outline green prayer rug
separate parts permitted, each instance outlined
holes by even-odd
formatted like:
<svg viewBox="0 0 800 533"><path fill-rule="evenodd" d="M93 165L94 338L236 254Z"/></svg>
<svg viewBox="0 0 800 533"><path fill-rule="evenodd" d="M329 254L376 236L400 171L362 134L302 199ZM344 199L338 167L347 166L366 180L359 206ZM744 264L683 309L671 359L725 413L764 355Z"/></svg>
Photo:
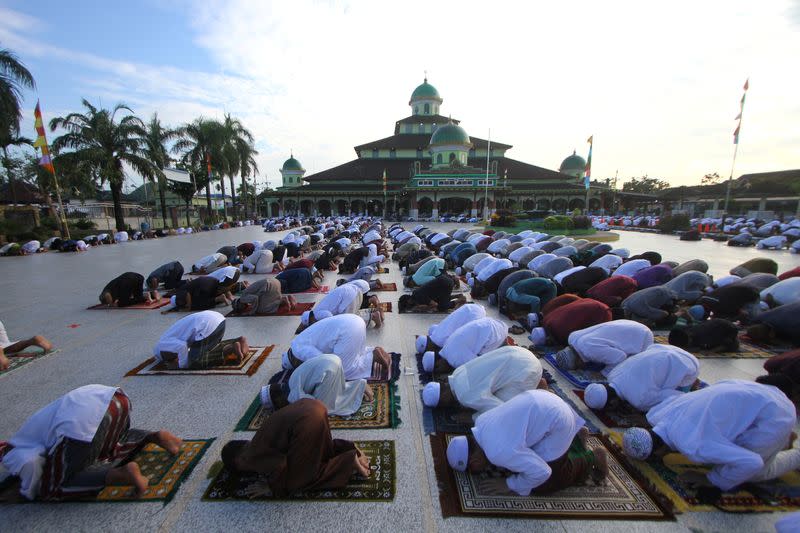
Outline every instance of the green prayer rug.
<svg viewBox="0 0 800 533"><path fill-rule="evenodd" d="M9 374L15 370L32 362L53 354L59 350L52 350L48 352L45 352L40 349L36 349L35 351L25 351L15 354L7 354L7 356L10 366L5 370L0 371L0 377Z"/></svg>
<svg viewBox="0 0 800 533"><path fill-rule="evenodd" d="M234 474L226 470L219 461L211 470L219 469L204 494L203 501L216 501L235 500L258 501L298 500L317 501L366 502L388 502L394 499L396 487L396 465L394 441L388 440L379 441L354 441L355 445L370 458L371 475L365 479L353 479L343 488L335 490L324 490L303 492L286 498L262 497L252 499L247 496L246 491L249 486L264 481L258 474Z"/></svg>

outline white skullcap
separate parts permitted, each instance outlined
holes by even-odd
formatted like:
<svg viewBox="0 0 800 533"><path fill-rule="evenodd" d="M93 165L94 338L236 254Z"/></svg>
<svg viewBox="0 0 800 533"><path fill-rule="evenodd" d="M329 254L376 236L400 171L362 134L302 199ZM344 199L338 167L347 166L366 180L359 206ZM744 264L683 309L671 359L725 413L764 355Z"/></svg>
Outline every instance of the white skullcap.
<svg viewBox="0 0 800 533"><path fill-rule="evenodd" d="M541 327L537 327L532 329L531 333L528 338L532 341L535 346L539 346L544 345L547 337L545 329Z"/></svg>
<svg viewBox="0 0 800 533"><path fill-rule="evenodd" d="M368 282L360 279L349 282L351 283L357 286L358 286L362 293L366 293L370 291L370 287Z"/></svg>
<svg viewBox="0 0 800 533"><path fill-rule="evenodd" d="M539 322L539 314L537 313L529 313L527 317L529 327L532 328L538 326Z"/></svg>
<svg viewBox="0 0 800 533"><path fill-rule="evenodd" d="M448 445L446 453L449 465L455 470L462 472L466 470L468 458L468 442L466 436L459 436L452 439Z"/></svg>
<svg viewBox="0 0 800 533"><path fill-rule="evenodd" d="M768 304L766 302L762 301L760 302L759 303L759 307L761 311L768 311L770 308Z"/></svg>
<svg viewBox="0 0 800 533"><path fill-rule="evenodd" d="M306 311L302 313L301 317L301 321L302 325L307 326L309 325L310 315L311 311Z"/></svg>
<svg viewBox="0 0 800 533"><path fill-rule="evenodd" d="M607 403L608 397L608 391L604 385L597 383L592 383L584 390L584 400L587 406L593 409L603 409Z"/></svg>
<svg viewBox="0 0 800 533"><path fill-rule="evenodd" d="M423 368L426 372L432 372L434 367L435 355L433 351L428 351L423 354L422 362Z"/></svg>
<svg viewBox="0 0 800 533"><path fill-rule="evenodd" d="M623 449L626 455L637 460L646 460L652 452L653 441L652 437L648 431L642 428L635 427L627 430L623 436Z"/></svg>
<svg viewBox="0 0 800 533"><path fill-rule="evenodd" d="M432 382L425 385L422 392L422 397L424 405L431 407L436 407L439 403L441 387L438 382Z"/></svg>
<svg viewBox="0 0 800 533"><path fill-rule="evenodd" d="M407 271L407 267L402 267L401 270L402 274L405 275Z"/></svg>
<svg viewBox="0 0 800 533"><path fill-rule="evenodd" d="M266 385L261 388L260 393L260 400L262 406L268 409L274 409L271 401L270 392L270 385Z"/></svg>
<svg viewBox="0 0 800 533"><path fill-rule="evenodd" d="M170 299L170 303L172 306L176 306L176 297L174 294Z"/></svg>
<svg viewBox="0 0 800 533"><path fill-rule="evenodd" d="M456 275L461 275L463 271L463 269L460 265L459 267L456 267L455 271Z"/></svg>
<svg viewBox="0 0 800 533"><path fill-rule="evenodd" d="M428 337L423 335L417 337L415 342L416 352L417 353L423 353L427 345Z"/></svg>

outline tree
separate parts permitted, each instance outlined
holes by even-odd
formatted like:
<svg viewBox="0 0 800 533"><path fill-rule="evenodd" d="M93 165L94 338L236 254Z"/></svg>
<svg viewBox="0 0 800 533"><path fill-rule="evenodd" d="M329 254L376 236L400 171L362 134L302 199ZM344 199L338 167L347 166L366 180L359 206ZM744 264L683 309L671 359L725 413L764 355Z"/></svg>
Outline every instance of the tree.
<svg viewBox="0 0 800 533"><path fill-rule="evenodd" d="M19 133L19 122L21 118L21 93L23 88L32 89L36 86L31 72L20 62L15 54L7 49L0 49L0 136L11 137Z"/></svg>
<svg viewBox="0 0 800 533"><path fill-rule="evenodd" d="M177 130L178 140L173 147L173 152L182 154L182 163L189 168L197 170L196 178L200 175L206 176L206 160L210 161L212 169L216 170L222 185L223 203L223 216L227 217L224 205L224 177L227 173L227 160L224 153L224 130L221 123L217 121L201 117ZM210 193L211 184L209 179L205 184L206 190L207 208L210 217L214 218Z"/></svg>
<svg viewBox="0 0 800 533"><path fill-rule="evenodd" d="M19 136L10 130L0 131L0 149L2 152L2 158L0 158L2 165L5 170L11 192L13 204L17 204L17 193L15 185L13 161L9 156L8 149L12 146L30 146L33 142L28 138Z"/></svg>
<svg viewBox="0 0 800 533"><path fill-rule="evenodd" d="M57 151L70 150L61 156L78 164L88 165L101 184L108 183L112 193L116 226L119 232L126 228L121 203L122 188L125 180L124 165L128 165L141 176L151 180L162 173L146 156L144 138L146 133L144 124L127 105L119 103L111 110L97 108L83 98L84 113L72 113L64 117L56 117L49 123L52 131L62 127L67 132L53 140L53 148ZM117 114L122 111L130 113L117 120Z"/></svg>
<svg viewBox="0 0 800 533"><path fill-rule="evenodd" d="M194 183L189 183L170 181L167 188L177 195L184 201L186 209L186 220L187 226L191 226L190 216L189 214L191 202L197 191L195 187Z"/></svg>
<svg viewBox="0 0 800 533"><path fill-rule="evenodd" d="M235 174L241 174L243 187L246 189L245 177L254 172L258 172L254 157L258 153L253 146L254 139L250 131L245 128L238 119L233 118L227 113L222 126L224 130L224 154L231 187L231 193L234 207L236 203L234 179ZM244 201L245 217L247 213L247 203Z"/></svg>
<svg viewBox="0 0 800 533"><path fill-rule="evenodd" d="M639 178L634 177L623 184L622 189L623 191L640 193L651 193L665 189L669 187L669 183L664 180L660 180L656 178L651 178L646 175Z"/></svg>
<svg viewBox="0 0 800 533"><path fill-rule="evenodd" d="M146 125L146 134L144 138L146 156L150 161L160 172L158 176L158 189L161 206L162 217L164 227L167 227L167 214L165 197L166 181L163 171L168 165L170 161L166 145L167 142L177 137L177 131L163 127L157 113L154 113L149 121Z"/></svg>
<svg viewBox="0 0 800 533"><path fill-rule="evenodd" d="M718 173L709 173L705 175L701 179L701 185L711 185L719 183L722 180Z"/></svg>
<svg viewBox="0 0 800 533"><path fill-rule="evenodd" d="M242 177L242 186L246 194L248 191L248 182L246 178L250 176L254 176L258 175L259 169L254 157L259 154L250 141L246 143L239 143L238 146L240 173ZM245 218L248 218L248 210L249 202L244 201L244 212ZM251 199L253 196L253 191L251 191Z"/></svg>

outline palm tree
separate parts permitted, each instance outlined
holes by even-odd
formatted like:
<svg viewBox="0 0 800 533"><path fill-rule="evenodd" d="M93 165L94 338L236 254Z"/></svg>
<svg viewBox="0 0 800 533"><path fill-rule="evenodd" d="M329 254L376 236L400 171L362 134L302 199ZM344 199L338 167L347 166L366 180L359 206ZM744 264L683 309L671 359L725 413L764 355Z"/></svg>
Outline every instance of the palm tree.
<svg viewBox="0 0 800 533"><path fill-rule="evenodd" d="M247 197L247 177L258 175L259 169L255 157L259 153L253 146L252 142L244 142L242 141L237 143L237 149L239 161L239 169L242 179L242 186L243 192ZM244 201L244 213L246 219L248 216L248 202Z"/></svg>
<svg viewBox="0 0 800 533"><path fill-rule="evenodd" d="M225 143L224 152L227 164L228 176L230 181L233 205L236 205L235 192L234 175L241 173L243 182L244 184L245 171L249 174L252 170L255 162L251 155L258 154L252 146L254 139L250 131L246 129L238 119L232 118L230 114L225 114L224 122L222 124L224 131L224 139Z"/></svg>
<svg viewBox="0 0 800 533"><path fill-rule="evenodd" d="M19 122L21 118L21 92L23 88L31 89L35 87L35 82L31 74L14 53L7 49L0 49L0 131L2 135L10 137L19 132Z"/></svg>
<svg viewBox="0 0 800 533"><path fill-rule="evenodd" d="M157 113L154 113L149 121L146 125L146 135L144 136L146 157L150 160L152 164L162 172L158 177L158 186L164 228L167 226L167 213L165 201L166 180L163 174L163 170L168 166L170 159L166 146L167 142L177 137L177 131L172 129L164 128L161 123Z"/></svg>
<svg viewBox="0 0 800 533"><path fill-rule="evenodd" d="M125 177L123 164L130 166L135 172L148 179L153 179L163 173L147 158L145 147L146 130L143 122L124 104L118 104L111 110L97 108L83 98L82 102L86 113L72 113L64 117L57 117L50 121L51 131L62 128L67 132L53 140L53 148L57 151L72 150L68 155L70 159L76 159L89 166L102 184L108 182L111 189L117 231L126 229L121 203L122 189ZM117 114L121 111L130 112L118 120Z"/></svg>
<svg viewBox="0 0 800 533"><path fill-rule="evenodd" d="M217 170L222 185L223 205L223 216L227 217L224 202L225 189L224 184L224 176L227 172L228 162L224 153L224 130L221 123L215 120L200 117L194 121L185 125L177 130L178 140L173 147L173 152L182 154L185 165L193 169L205 169L207 159L211 164L212 168ZM213 213L210 194L211 180L207 180L206 185L206 195L209 217L213 217Z"/></svg>
<svg viewBox="0 0 800 533"><path fill-rule="evenodd" d="M2 158L0 158L3 167L6 171L12 196L13 203L17 204L17 198L14 175L11 166L11 160L9 157L8 149L12 146L31 146L32 140L18 135L10 130L2 130L0 133L0 149L2 152Z"/></svg>

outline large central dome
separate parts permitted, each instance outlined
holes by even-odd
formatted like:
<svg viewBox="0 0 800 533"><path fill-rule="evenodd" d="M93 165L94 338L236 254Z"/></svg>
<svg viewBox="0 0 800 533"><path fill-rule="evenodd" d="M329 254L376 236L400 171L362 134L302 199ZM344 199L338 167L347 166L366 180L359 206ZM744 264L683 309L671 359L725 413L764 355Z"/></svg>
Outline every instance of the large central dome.
<svg viewBox="0 0 800 533"><path fill-rule="evenodd" d="M412 93L409 104L413 104L415 101L424 100L438 100L441 104L442 99L439 94L436 88L427 82L427 78L425 78L424 82L417 87Z"/></svg>
<svg viewBox="0 0 800 533"><path fill-rule="evenodd" d="M460 126L452 122L439 126L434 132L430 141L430 146L452 145L467 146L471 146L472 144L469 136L465 130Z"/></svg>

